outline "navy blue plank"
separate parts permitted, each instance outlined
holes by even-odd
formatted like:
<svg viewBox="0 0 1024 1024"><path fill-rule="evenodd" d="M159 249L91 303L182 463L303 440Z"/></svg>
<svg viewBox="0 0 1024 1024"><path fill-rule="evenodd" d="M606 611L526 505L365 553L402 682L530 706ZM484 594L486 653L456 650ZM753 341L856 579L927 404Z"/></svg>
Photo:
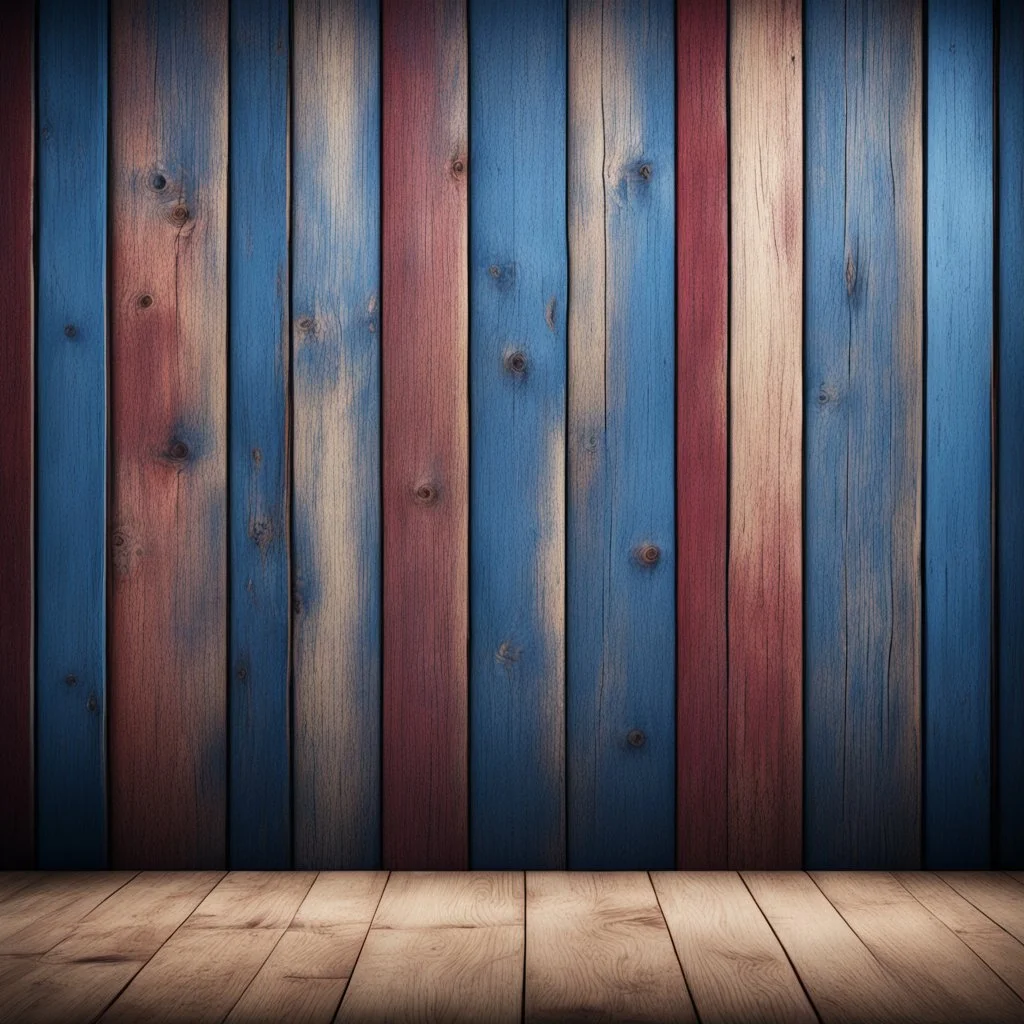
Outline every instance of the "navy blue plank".
<svg viewBox="0 0 1024 1024"><path fill-rule="evenodd" d="M287 450L289 354L288 265L288 143L289 5L287 0L233 0L230 16L230 159L229 166L230 454L229 465L231 545L229 855L232 868L281 869L290 867L289 658L289 491Z"/></svg>
<svg viewBox="0 0 1024 1024"><path fill-rule="evenodd" d="M909 869L920 866L921 779L920 760L920 530L924 252L923 229L922 49L920 0L821 0L807 5L804 24L806 112L805 435L806 653L805 686L806 815L805 848L808 866L820 869Z"/></svg>
<svg viewBox="0 0 1024 1024"><path fill-rule="evenodd" d="M37 610L36 682L38 857L41 868L82 869L107 866L105 564L106 470L106 377L108 12L106 0L42 0L39 10L38 206L37 463Z"/></svg>
<svg viewBox="0 0 1024 1024"><path fill-rule="evenodd" d="M666 0L609 4L572 0L569 11L569 246L570 254L567 584L567 684L568 866L575 869L671 868L674 864L675 803L674 232L674 4Z"/></svg>
<svg viewBox="0 0 1024 1024"><path fill-rule="evenodd" d="M1004 2L1000 5L999 56L999 336L999 496L998 519L999 637L999 855L1001 867L1024 868L1024 593L1020 584L1024 577L1024 342L1024 3Z"/></svg>
<svg viewBox="0 0 1024 1024"><path fill-rule="evenodd" d="M991 520L993 301L993 4L972 0L930 0L927 19L926 210L927 255L925 481L925 866L931 868L985 868L990 855L992 596Z"/></svg>
<svg viewBox="0 0 1024 1024"><path fill-rule="evenodd" d="M566 315L567 254L565 193L566 39L564 3L547 0L472 0L469 11L472 178L470 193L470 354L471 420L470 703L471 867L491 869L551 869L565 867L564 551Z"/></svg>

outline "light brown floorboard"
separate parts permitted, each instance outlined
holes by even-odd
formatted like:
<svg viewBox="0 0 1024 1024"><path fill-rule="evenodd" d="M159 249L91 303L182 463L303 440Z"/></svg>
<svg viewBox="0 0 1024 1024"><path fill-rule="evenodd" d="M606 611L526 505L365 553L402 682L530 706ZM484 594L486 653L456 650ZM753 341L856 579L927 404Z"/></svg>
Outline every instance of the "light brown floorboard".
<svg viewBox="0 0 1024 1024"><path fill-rule="evenodd" d="M963 897L1020 941L1024 942L1024 889L1000 874L984 872L943 872L940 877Z"/></svg>

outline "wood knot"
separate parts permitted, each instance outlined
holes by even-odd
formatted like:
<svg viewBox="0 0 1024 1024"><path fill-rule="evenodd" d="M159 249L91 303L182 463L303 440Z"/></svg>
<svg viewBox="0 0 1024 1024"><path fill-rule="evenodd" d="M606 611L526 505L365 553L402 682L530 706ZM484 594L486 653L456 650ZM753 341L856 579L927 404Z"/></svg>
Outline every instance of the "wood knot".
<svg viewBox="0 0 1024 1024"><path fill-rule="evenodd" d="M847 294L852 296L855 288L857 277L857 271L855 263L851 254L847 254L845 266L845 279Z"/></svg>
<svg viewBox="0 0 1024 1024"><path fill-rule="evenodd" d="M498 648L495 656L497 661L504 664L510 664L518 661L522 653L521 649L513 645L511 641L506 640L501 643Z"/></svg>
<svg viewBox="0 0 1024 1024"><path fill-rule="evenodd" d="M269 548L273 540L274 534L274 530L272 521L265 517L258 517L251 521L249 527L249 533L250 539L254 542L261 553L265 554Z"/></svg>
<svg viewBox="0 0 1024 1024"><path fill-rule="evenodd" d="M626 738L629 745L634 748L639 748L645 746L646 738L644 732L638 729L633 729L628 732Z"/></svg>
<svg viewBox="0 0 1024 1024"><path fill-rule="evenodd" d="M165 190L167 186L167 179L161 172L155 172L150 179L150 185L154 191L161 192Z"/></svg>
<svg viewBox="0 0 1024 1024"><path fill-rule="evenodd" d="M65 682L68 687L73 687L77 686L78 681L76 676L73 674L68 674L65 678Z"/></svg>
<svg viewBox="0 0 1024 1024"><path fill-rule="evenodd" d="M172 438L168 444L165 454L168 460L175 463L183 463L188 460L190 454L190 449L186 442L177 438Z"/></svg>
<svg viewBox="0 0 1024 1024"><path fill-rule="evenodd" d="M515 350L506 354L503 361L506 370L511 374L518 377L525 376L527 369L527 359L526 354L519 350Z"/></svg>
<svg viewBox="0 0 1024 1024"><path fill-rule="evenodd" d="M544 314L545 322L549 330L555 331L556 327L556 297L551 295L545 306L545 312Z"/></svg>
<svg viewBox="0 0 1024 1024"><path fill-rule="evenodd" d="M439 500L439 490L437 486L429 482L423 482L416 486L413 492L414 501L421 506L435 506Z"/></svg>
<svg viewBox="0 0 1024 1024"><path fill-rule="evenodd" d="M452 175L457 178L461 177L465 172L465 160L461 157L457 157L452 160L450 167Z"/></svg>
<svg viewBox="0 0 1024 1024"><path fill-rule="evenodd" d="M653 171L652 165L647 162L639 164L638 172L641 178L645 181L649 181L652 177Z"/></svg>
<svg viewBox="0 0 1024 1024"><path fill-rule="evenodd" d="M639 547L636 552L637 561L644 567L652 567L656 565L660 559L660 550L658 546L653 544L644 544Z"/></svg>
<svg viewBox="0 0 1024 1024"><path fill-rule="evenodd" d="M261 464L263 456L260 447L254 447L251 452L251 457L253 462L257 467Z"/></svg>
<svg viewBox="0 0 1024 1024"><path fill-rule="evenodd" d="M154 299L152 295L148 293L142 293L137 300L137 306L142 309L148 309L152 307L154 303Z"/></svg>
<svg viewBox="0 0 1024 1024"><path fill-rule="evenodd" d="M95 713L98 709L98 700L94 694L90 694L86 702L86 708L89 713Z"/></svg>
<svg viewBox="0 0 1024 1024"><path fill-rule="evenodd" d="M317 325L315 318L307 316L304 316L298 320L297 326L300 333L307 334L312 334L316 333Z"/></svg>
<svg viewBox="0 0 1024 1024"><path fill-rule="evenodd" d="M817 401L820 406L825 406L838 400L838 389L833 384L823 383L820 387L817 396Z"/></svg>
<svg viewBox="0 0 1024 1024"><path fill-rule="evenodd" d="M248 670L246 664L243 662L238 665L236 672L236 678L240 681L244 682L248 676Z"/></svg>
<svg viewBox="0 0 1024 1024"><path fill-rule="evenodd" d="M68 339L72 339L76 338L78 332L76 326L72 323L67 323L64 328L64 334Z"/></svg>
<svg viewBox="0 0 1024 1024"><path fill-rule="evenodd" d="M179 203L174 206L171 210L170 215L172 222L178 225L183 225L189 220L190 212L187 206Z"/></svg>

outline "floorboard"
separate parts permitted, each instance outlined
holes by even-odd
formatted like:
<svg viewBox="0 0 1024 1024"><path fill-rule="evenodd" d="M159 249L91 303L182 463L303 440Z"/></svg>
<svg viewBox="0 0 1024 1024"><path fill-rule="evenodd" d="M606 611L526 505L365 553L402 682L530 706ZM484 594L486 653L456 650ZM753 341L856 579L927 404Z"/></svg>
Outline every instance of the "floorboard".
<svg viewBox="0 0 1024 1024"><path fill-rule="evenodd" d="M946 872L940 876L962 896L1017 939L1024 942L1024 890L998 874L977 872Z"/></svg>

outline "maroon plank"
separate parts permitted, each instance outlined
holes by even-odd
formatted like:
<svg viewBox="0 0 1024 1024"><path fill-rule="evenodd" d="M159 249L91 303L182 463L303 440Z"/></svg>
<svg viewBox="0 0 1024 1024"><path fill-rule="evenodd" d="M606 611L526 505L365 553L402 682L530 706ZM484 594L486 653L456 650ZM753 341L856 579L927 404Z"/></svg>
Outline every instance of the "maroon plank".
<svg viewBox="0 0 1024 1024"><path fill-rule="evenodd" d="M456 869L468 866L467 694L468 580L468 479L467 46L465 5L457 0L384 0L382 28L382 376L384 577L383 600L383 857L386 868Z"/></svg>
<svg viewBox="0 0 1024 1024"><path fill-rule="evenodd" d="M0 4L0 246L0 425L4 437L0 450L0 494L4 506L0 515L0 702L0 821L0 869L29 867L33 855L32 734L33 419L33 63L35 16L33 3Z"/></svg>
<svg viewBox="0 0 1024 1024"><path fill-rule="evenodd" d="M727 861L727 644L726 619L727 529L728 168L726 110L726 55L727 9L725 0L678 0L677 11L677 509L678 551L677 633L678 701L677 863L683 869L725 868Z"/></svg>

